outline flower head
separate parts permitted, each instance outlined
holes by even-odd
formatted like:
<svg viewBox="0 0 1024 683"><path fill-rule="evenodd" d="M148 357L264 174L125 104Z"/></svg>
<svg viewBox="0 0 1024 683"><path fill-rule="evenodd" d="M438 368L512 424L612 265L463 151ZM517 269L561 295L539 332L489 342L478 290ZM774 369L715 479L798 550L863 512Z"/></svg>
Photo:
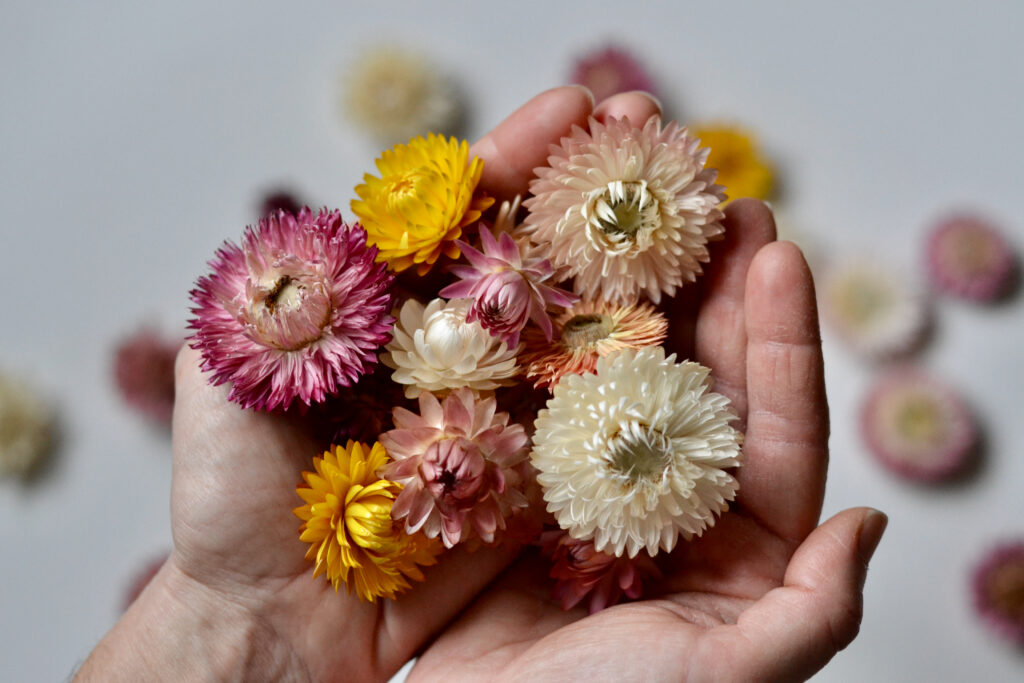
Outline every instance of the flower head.
<svg viewBox="0 0 1024 683"><path fill-rule="evenodd" d="M469 299L458 299L448 302L436 298L425 307L411 298L402 305L394 332L394 339L386 346L387 352L381 356L381 362L395 370L391 379L406 386L406 397L415 398L421 391L440 392L466 387L478 391L488 391L510 384L518 369L516 365L516 348L509 349L506 343L490 335L479 323L466 320L473 304Z"/></svg>
<svg viewBox="0 0 1024 683"><path fill-rule="evenodd" d="M456 242L469 262L469 266L456 265L449 269L462 280L441 290L440 295L449 298L470 298L475 301L466 318L470 322L477 321L494 336L498 336L512 348L518 345L520 333L529 320L533 321L550 341L553 328L546 309L550 306L566 307L575 302L578 298L544 283L554 272L548 260L543 258L524 258L512 236L504 231L496 239L487 228L480 227L482 252L461 241Z"/></svg>
<svg viewBox="0 0 1024 683"><path fill-rule="evenodd" d="M430 538L441 536L446 546L451 547L475 534L486 542L494 542L496 530L505 528L505 519L514 509L526 506L526 498L518 488L519 478L516 467L525 460L528 438L520 425L508 423L508 413L496 413L495 398L477 399L469 389L459 389L440 401L426 391L419 396L420 415L397 407L394 414L395 429L381 435L381 440L395 461L381 471L383 475L405 485L392 511L395 519L404 519L409 534L421 530Z"/></svg>
<svg viewBox="0 0 1024 683"><path fill-rule="evenodd" d="M947 479L962 470L971 456L978 439L978 431L972 414L954 390L941 381L918 370L902 368L890 372L883 376L870 391L861 409L861 424L864 437L872 453L890 470L906 478L924 481L937 481Z"/></svg>
<svg viewBox="0 0 1024 683"><path fill-rule="evenodd" d="M999 545L987 554L973 572L972 579L975 607L978 613L993 630L1020 647L1024 647L1024 540L1018 540Z"/></svg>
<svg viewBox="0 0 1024 683"><path fill-rule="evenodd" d="M342 222L339 213L323 210L315 217L305 208L296 216L281 212L260 221L257 229L246 228L241 248L226 242L210 264L214 273L200 278L192 294L194 319L189 324L196 331L191 345L203 353L203 370L211 371L213 384L232 382L229 398L247 407L269 410L290 405L296 398L304 403L321 402L340 387L350 385L376 362L376 349L388 339L393 320L388 314L391 300L388 288L392 279L374 260L377 251L366 246L365 233L358 225L350 227Z"/></svg>
<svg viewBox="0 0 1024 683"><path fill-rule="evenodd" d="M935 226L929 236L927 246L927 261L930 278L937 289L964 299L983 302L996 300L1006 292L1012 282L1017 266L1017 258L1009 243L995 226L980 217L964 214L950 216Z"/></svg>
<svg viewBox="0 0 1024 683"><path fill-rule="evenodd" d="M13 377L0 373L0 475L27 475L40 460L48 454L53 444L55 417L51 406L29 385Z"/></svg>
<svg viewBox="0 0 1024 683"><path fill-rule="evenodd" d="M386 261L394 271L403 271L416 264L419 275L425 274L443 253L450 258L458 258L460 251L454 241L460 237L465 227L475 222L493 202L492 198L474 195L483 167L483 161L478 158L469 159L468 142L429 134L427 138L413 137L407 145L399 144L384 152L375 162L381 177L365 174L363 183L354 189L360 199L352 201L351 207L366 229L369 243L380 249L378 259Z"/></svg>
<svg viewBox="0 0 1024 683"><path fill-rule="evenodd" d="M719 205L723 199L722 188L714 184L715 171L703 168L708 150L698 151L698 141L673 122L662 129L660 117L654 116L638 129L625 119L601 123L591 118L589 132L576 127L548 157L548 167L536 169L537 178L529 186L534 196L523 202L529 211L526 221L533 242L547 252L553 265L574 279L575 292L587 298L600 297L616 303L631 303L642 293L658 304L663 292L671 297L684 281L693 281L702 270L701 263L709 260L707 242L723 234Z"/></svg>
<svg viewBox="0 0 1024 683"><path fill-rule="evenodd" d="M746 197L765 199L772 195L774 183L772 168L762 156L753 133L737 126L725 125L709 125L701 127L696 127L691 131L710 151L705 165L717 171L716 182L724 187L731 198Z"/></svg>
<svg viewBox="0 0 1024 683"><path fill-rule="evenodd" d="M435 557L441 550L440 545L420 535L405 535L391 516L392 507L402 488L400 484L378 477L376 472L388 463L387 452L378 442L370 446L350 440L344 447L338 446L313 459L315 472L303 472L303 478L308 486L298 486L297 491L306 504L295 509L294 513L302 520L300 540L311 545L305 558L315 560L314 577L324 573L337 591L342 581L362 599L373 602L379 597L393 598L410 587L408 579L423 581L424 577L417 565L428 566L436 563Z"/></svg>
<svg viewBox="0 0 1024 683"><path fill-rule="evenodd" d="M599 102L612 95L623 92L640 90L655 94L655 86L646 69L635 56L623 47L611 45L599 50L592 51L578 59L574 65L570 79L571 83L584 85L593 93L595 100Z"/></svg>
<svg viewBox="0 0 1024 683"><path fill-rule="evenodd" d="M596 551L592 540L584 541L573 538L564 530L544 532L541 539L545 553L552 556L553 566L549 575L557 581L554 590L554 597L561 603L563 610L569 610L590 594L589 611L592 614L617 603L624 595L632 600L641 597L643 578L660 577L660 572L649 555L642 553L633 558L620 557Z"/></svg>
<svg viewBox="0 0 1024 683"><path fill-rule="evenodd" d="M528 329L524 337L524 350L518 359L528 379L533 379L536 387L553 386L566 374L580 374L593 372L600 358L624 349L636 349L660 344L667 335L668 324L666 317L647 302L628 305L613 304L599 300L579 302L556 319L554 340L544 340L537 331Z"/></svg>
<svg viewBox="0 0 1024 683"><path fill-rule="evenodd" d="M633 557L643 549L653 556L660 550L672 551L680 535L687 539L703 533L734 497L739 484L726 469L739 466L742 434L728 424L736 418L726 397L709 390L709 369L693 362L675 363L675 355L666 358L662 347L649 347L636 351L626 350L599 360L595 374L566 376L554 388L553 397L537 417L532 459L549 508L562 528L579 540L593 540L596 551Z"/></svg>
<svg viewBox="0 0 1024 683"><path fill-rule="evenodd" d="M143 328L120 342L115 350L114 359L114 379L123 399L127 404L158 423L169 425L172 417L175 396L174 379L175 360L181 343L180 339L174 340L165 338L153 329Z"/></svg>
<svg viewBox="0 0 1024 683"><path fill-rule="evenodd" d="M424 55L401 49L389 48L373 50L362 55L347 74L343 97L345 111L354 122L388 145L426 132L448 132L456 124L461 112L461 105L454 89Z"/></svg>

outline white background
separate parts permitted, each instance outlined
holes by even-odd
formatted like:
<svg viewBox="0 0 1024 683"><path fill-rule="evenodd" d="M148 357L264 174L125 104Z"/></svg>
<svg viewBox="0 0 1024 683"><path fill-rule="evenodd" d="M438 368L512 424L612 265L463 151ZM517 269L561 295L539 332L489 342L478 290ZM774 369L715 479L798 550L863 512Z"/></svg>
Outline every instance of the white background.
<svg viewBox="0 0 1024 683"><path fill-rule="evenodd" d="M1024 244L1021 207L1024 69L1019 33L1024 12L1021 3L943 2L759 3L518 2L515 7L446 1L415 5L310 3L272 10L244 2L88 3L5 2L0 21L0 292L0 368L27 376L56 402L63 441L52 467L31 485L0 481L0 681L47 681L65 678L115 620L126 582L139 565L168 547L169 439L122 407L110 380L111 349L119 338L147 320L177 331L187 319L187 293L216 247L254 219L259 191L283 182L295 186L309 201L347 208L352 189L379 150L337 114L338 82L351 58L379 41L425 50L461 84L473 108L468 137L476 137L536 92L565 81L572 57L613 39L630 46L651 65L668 111L688 122L724 117L750 126L779 165L787 192L777 206L816 254L870 253L913 275L919 272L922 237L930 220L951 206L981 207L1004 225L1019 248ZM990 637L971 613L966 581L976 557L996 540L1024 532L1020 346L1023 332L1020 297L992 310L941 301L935 338L920 361L961 389L987 427L987 460L978 475L962 485L928 490L895 480L866 456L854 419L862 393L876 372L826 335L829 392L833 413L832 460L826 514L863 503L888 511L892 523L871 567L861 636L817 677L820 681L1020 680L1024 656Z"/></svg>

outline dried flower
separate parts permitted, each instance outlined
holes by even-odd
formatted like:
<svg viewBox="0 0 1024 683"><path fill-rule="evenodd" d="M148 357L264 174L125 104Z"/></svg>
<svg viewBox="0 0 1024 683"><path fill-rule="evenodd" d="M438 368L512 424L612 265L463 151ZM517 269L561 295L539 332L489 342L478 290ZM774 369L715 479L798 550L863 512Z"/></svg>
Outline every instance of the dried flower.
<svg viewBox="0 0 1024 683"><path fill-rule="evenodd" d="M418 134L451 132L461 116L462 105L450 81L441 74L425 55L402 49L389 48L372 50L362 55L347 74L343 97L345 113L357 124L386 144L391 144Z"/></svg>
<svg viewBox="0 0 1024 683"><path fill-rule="evenodd" d="M431 539L440 535L447 548L468 539L473 532L486 542L493 542L497 531L506 527L505 519L514 509L525 507L528 501L519 489L520 477L515 468L525 461L528 438L520 425L508 423L508 413L496 413L495 398L477 399L469 389L459 389L440 402L426 391L419 396L419 415L400 408L394 411L395 429L381 435L381 441L395 461L380 472L405 486L392 512L395 519L404 519L407 532L423 531Z"/></svg>
<svg viewBox="0 0 1024 683"><path fill-rule="evenodd" d="M246 228L241 248L226 242L210 265L214 273L199 279L192 293L194 319L189 324L196 331L191 345L203 353L203 370L211 371L213 384L232 382L229 398L245 406L268 410L289 405L297 399L308 405L336 392L339 386L348 386L376 363L375 350L388 339L393 320L388 314L392 299L388 291L392 278L374 259L377 251L366 246L364 231L357 225L350 227L341 221L339 212L323 210L315 217L305 208L296 216L281 212L260 221L257 229Z"/></svg>
<svg viewBox="0 0 1024 683"><path fill-rule="evenodd" d="M663 292L671 297L684 281L693 281L702 271L701 262L709 261L707 242L723 234L719 205L724 197L721 187L714 185L715 171L703 168L708 150L698 151L698 141L673 122L662 130L660 117L654 116L640 130L626 120L610 119L605 125L591 118L589 133L575 126L548 158L549 167L536 169L537 178L529 184L533 196L523 203L530 210L525 223L532 229L531 240L545 250L556 269L565 268L566 275L574 278L575 291L587 298L601 298L618 303L631 303L642 293L658 304Z"/></svg>
<svg viewBox="0 0 1024 683"><path fill-rule="evenodd" d="M978 438L978 431L973 416L957 393L943 382L918 370L903 368L884 374L870 391L861 409L861 421L864 438L872 453L893 472L910 479L932 481L947 479L962 470L972 454Z"/></svg>
<svg viewBox="0 0 1024 683"><path fill-rule="evenodd" d="M502 232L497 239L483 226L480 231L482 252L461 241L456 242L471 265L467 266L456 265L449 269L461 280L442 289L439 295L449 298L468 298L475 301L467 316L467 322L477 321L494 336L499 336L511 349L518 345L520 332L531 319L550 341L552 334L552 324L546 312L549 306L565 307L575 302L578 298L544 283L553 275L553 269L546 258L524 258L510 233Z"/></svg>
<svg viewBox="0 0 1024 683"><path fill-rule="evenodd" d="M571 307L555 321L554 340L545 340L538 331L528 329L524 337L524 350L519 357L520 365L525 369L526 377L533 380L536 387L553 386L563 375L593 373L600 358L624 349L636 349L660 344L666 337L668 326L666 317L647 302L628 305L611 304L603 301L583 301Z"/></svg>
<svg viewBox="0 0 1024 683"><path fill-rule="evenodd" d="M716 182L724 187L730 198L747 197L766 199L771 196L774 186L774 179L772 169L766 159L762 156L753 133L738 126L732 125L712 124L693 128L691 132L702 144L711 149L705 165L717 171Z"/></svg>
<svg viewBox="0 0 1024 683"><path fill-rule="evenodd" d="M440 299L433 300L426 307L411 298L402 305L392 341L386 346L387 353L381 355L381 362L395 370L391 379L406 386L406 397L415 398L423 391L443 393L450 390L465 387L478 391L489 391L512 383L511 379L518 371L516 364L516 348L509 349L507 344L492 336L477 322L466 321L473 302L464 298L446 302Z"/></svg>
<svg viewBox="0 0 1024 683"><path fill-rule="evenodd" d="M354 189L360 199L352 201L351 207L366 229L369 243L380 249L378 260L386 261L394 271L403 271L416 263L419 276L427 273L442 254L454 259L461 255L454 241L460 237L465 227L475 222L494 200L485 196L473 196L483 170L483 161L478 158L469 159L468 143L431 134L427 138L413 137L407 145L399 144L383 152L375 162L381 178L365 173L363 183Z"/></svg>
<svg viewBox="0 0 1024 683"><path fill-rule="evenodd" d="M51 407L31 386L11 376L0 373L0 476L9 475L26 476L40 460L48 454L53 445L55 417Z"/></svg>
<svg viewBox="0 0 1024 683"><path fill-rule="evenodd" d="M260 199L260 216L267 216L275 215L279 211L283 211L292 215L296 215L302 210L303 204L292 191L284 188L277 188L266 191Z"/></svg>
<svg viewBox="0 0 1024 683"><path fill-rule="evenodd" d="M676 363L674 354L666 358L663 347L648 347L637 351L625 350L599 360L595 374L566 376L554 387L553 397L537 417L532 459L549 508L562 528L579 540L593 540L596 550L617 556L672 550L681 534L686 540L712 526L716 515L725 511L739 487L736 479L725 469L740 466L742 434L728 424L736 418L726 397L710 391L709 369L692 362Z"/></svg>
<svg viewBox="0 0 1024 683"><path fill-rule="evenodd" d="M937 224L930 233L926 249L928 269L933 286L937 289L961 298L981 302L993 301L1005 294L1014 277L1017 266L1017 258L1012 248L998 229L991 223L979 217L966 214L954 214Z"/></svg>
<svg viewBox="0 0 1024 683"><path fill-rule="evenodd" d="M151 328L142 328L120 342L115 350L114 359L114 379L123 399L127 404L155 422L169 426L171 421L175 399L174 376L175 359L181 344L181 339L174 340L166 338Z"/></svg>
<svg viewBox="0 0 1024 683"><path fill-rule="evenodd" d="M826 271L821 290L821 307L824 319L847 343L853 350L868 357L881 358L905 354L917 346L923 338L928 323L928 312L925 300L920 291L905 280L898 272L879 263L861 259L852 259L833 266Z"/></svg>
<svg viewBox="0 0 1024 683"><path fill-rule="evenodd" d="M553 566L549 575L557 581L553 593L565 611L571 609L589 594L589 613L593 614L620 601L623 595L630 599L638 599L642 593L642 583L645 578L660 578L661 574L651 557L642 552L633 558L620 557L596 551L593 542L574 539L565 531L559 530L543 533L541 540L545 553L552 556Z"/></svg>
<svg viewBox="0 0 1024 683"><path fill-rule="evenodd" d="M975 608L984 621L997 633L1019 647L1024 647L1024 539L1001 544L986 554L971 576Z"/></svg>
<svg viewBox="0 0 1024 683"><path fill-rule="evenodd" d="M373 602L379 597L395 598L397 594L411 587L407 579L423 581L424 577L417 565L428 566L436 563L435 556L441 551L440 544L429 540L420 534L406 535L391 517L392 506L402 489L401 485L377 476L376 472L388 463L387 452L378 442L371 446L350 440L344 447L338 446L313 459L315 472L302 472L307 486L298 486L297 491L306 504L295 509L294 513L302 520L300 540L311 545L305 558L315 560L314 577L324 573L337 591L342 581L362 599Z"/></svg>
<svg viewBox="0 0 1024 683"><path fill-rule="evenodd" d="M611 45L599 50L592 51L579 58L574 65L570 79L571 83L584 85L593 93L595 100L599 102L617 93L639 90L654 94L656 90L654 83L646 69L635 56L624 47Z"/></svg>

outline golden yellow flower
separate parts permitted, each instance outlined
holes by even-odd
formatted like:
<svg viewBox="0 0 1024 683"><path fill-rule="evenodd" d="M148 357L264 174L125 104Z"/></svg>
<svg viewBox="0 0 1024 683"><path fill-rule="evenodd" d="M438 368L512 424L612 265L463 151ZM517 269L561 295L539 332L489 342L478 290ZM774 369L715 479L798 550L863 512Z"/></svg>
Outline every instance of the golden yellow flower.
<svg viewBox="0 0 1024 683"><path fill-rule="evenodd" d="M384 447L377 442L370 446L350 440L344 447L338 446L313 459L315 472L302 472L307 486L297 486L297 492L306 504L293 510L302 521L300 540L310 544L305 558L315 560L314 577L324 573L337 591L342 581L362 599L373 602L380 596L394 599L398 593L410 588L409 578L422 582L425 578L417 565L433 565L441 548L440 543L421 534L407 535L402 530L403 525L392 520L391 509L402 485L376 476L375 472L390 461Z"/></svg>
<svg viewBox="0 0 1024 683"><path fill-rule="evenodd" d="M766 159L762 157L754 136L751 132L739 127L730 125L711 124L706 126L691 127L692 134L700 140L701 146L710 148L710 153L705 166L718 170L716 183L725 186L729 198L746 197L765 199L771 196L774 188L773 172Z"/></svg>
<svg viewBox="0 0 1024 683"><path fill-rule="evenodd" d="M473 223L495 201L491 197L473 196L484 166L479 158L470 159L467 141L430 134L426 137L413 137L407 145L399 144L382 153L375 163L381 177L365 174L364 183L354 188L359 199L351 201L351 209L368 233L368 242L380 250L378 261L385 260L394 271L402 271L417 263L419 275L425 274L443 253L454 260L461 252L453 242L462 235L463 228Z"/></svg>

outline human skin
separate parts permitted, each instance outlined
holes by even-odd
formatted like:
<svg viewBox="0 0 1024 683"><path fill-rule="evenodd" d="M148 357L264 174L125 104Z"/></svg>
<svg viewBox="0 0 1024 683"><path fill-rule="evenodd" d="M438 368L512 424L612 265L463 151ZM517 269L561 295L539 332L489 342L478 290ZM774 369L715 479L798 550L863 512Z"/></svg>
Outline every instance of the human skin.
<svg viewBox="0 0 1024 683"><path fill-rule="evenodd" d="M616 606L589 617L583 607L565 612L552 597L545 567L535 553L506 545L470 553L456 547L425 572L428 579L394 601L364 602L312 575L291 509L300 503L294 488L322 448L300 416L244 411L226 400L226 387L211 387L199 369L200 355L187 347L178 355L173 433L174 458L171 502L174 549L160 572L84 663L75 680L237 680L342 681L386 680L414 655L420 655L409 680L432 679L793 680L809 677L852 640L858 629L866 564L885 529L885 515L865 508L846 510L818 527L827 467L828 418L812 278L797 247L776 241L771 213L761 202L738 200L727 206L725 239L713 245L711 263L697 286L666 307L675 324L671 345L713 369L717 390L733 399L746 432L738 502L704 536L674 551L666 562L664 580L644 587L653 598ZM532 169L544 163L548 146L589 118L627 117L639 122L660 111L656 100L639 92L617 95L596 106L584 88L567 87L546 91L523 106L471 148L485 162L481 187L501 200L526 191Z"/></svg>

